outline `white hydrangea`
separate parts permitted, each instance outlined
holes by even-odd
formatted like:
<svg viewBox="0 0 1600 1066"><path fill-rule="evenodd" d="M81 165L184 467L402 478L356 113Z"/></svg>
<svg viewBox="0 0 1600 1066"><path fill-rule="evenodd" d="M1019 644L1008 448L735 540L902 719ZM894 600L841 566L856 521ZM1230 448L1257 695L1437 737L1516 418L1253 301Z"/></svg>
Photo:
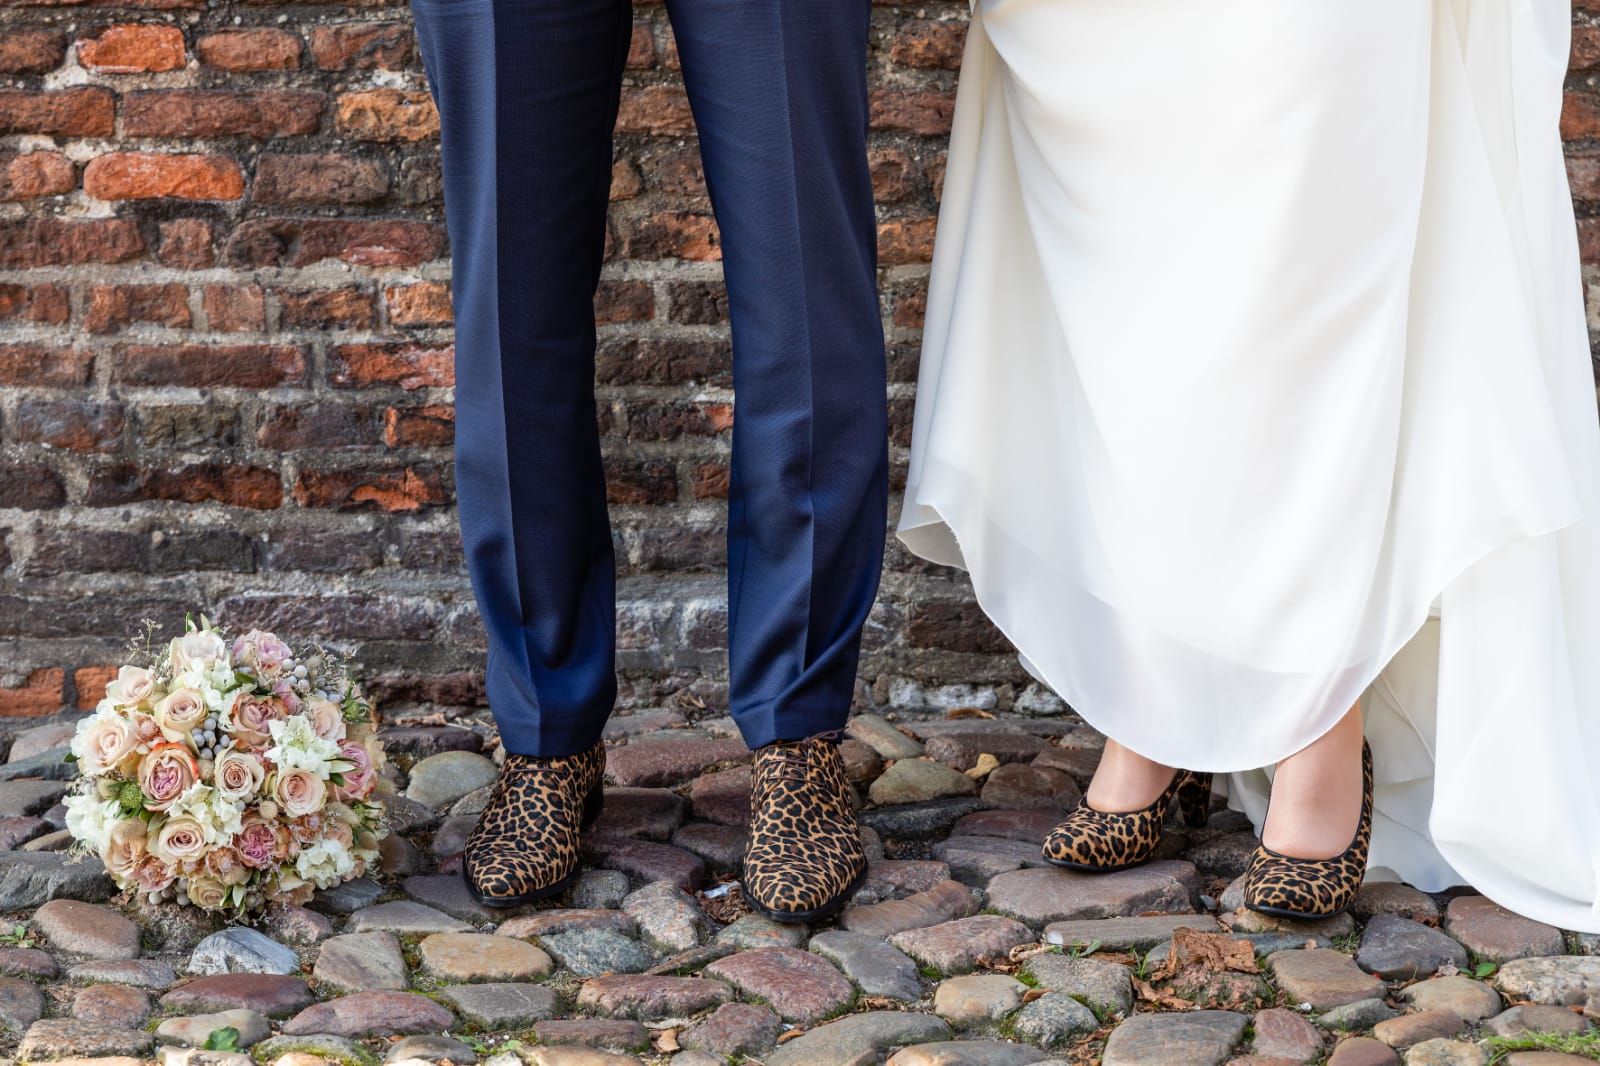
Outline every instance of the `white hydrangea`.
<svg viewBox="0 0 1600 1066"><path fill-rule="evenodd" d="M111 833L121 816L120 805L114 800L102 800L94 791L69 795L63 802L66 809L66 826L76 839L86 842L97 855L103 853L110 839Z"/></svg>
<svg viewBox="0 0 1600 1066"><path fill-rule="evenodd" d="M240 680L226 659L209 661L196 660L191 662L182 670L175 672L171 688L191 688L200 692L206 705L212 712L220 712L230 705Z"/></svg>
<svg viewBox="0 0 1600 1066"><path fill-rule="evenodd" d="M321 888L328 888L340 883L352 875L355 868L355 860L346 847L337 840L325 838L303 849L295 859L295 870L300 878Z"/></svg>
<svg viewBox="0 0 1600 1066"><path fill-rule="evenodd" d="M340 751L337 742L318 736L308 718L302 715L293 715L286 719L270 721L269 728L274 745L263 754L281 770L305 769L326 780L335 769L331 764L339 760Z"/></svg>
<svg viewBox="0 0 1600 1066"><path fill-rule="evenodd" d="M234 801L216 791L213 787L196 782L182 793L167 812L169 818L189 817L201 826L208 844L230 841L242 828L243 804Z"/></svg>

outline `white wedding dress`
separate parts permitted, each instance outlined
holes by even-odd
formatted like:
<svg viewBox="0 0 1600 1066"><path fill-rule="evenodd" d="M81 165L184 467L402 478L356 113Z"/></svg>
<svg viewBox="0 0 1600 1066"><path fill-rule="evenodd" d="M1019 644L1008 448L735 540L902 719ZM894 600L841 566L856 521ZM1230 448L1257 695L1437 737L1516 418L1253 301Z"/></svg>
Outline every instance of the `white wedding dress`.
<svg viewBox="0 0 1600 1066"><path fill-rule="evenodd" d="M1373 871L1434 890L1465 881L1512 910L1570 929L1600 932L1600 440L1572 213L1558 130L1571 12L1563 0L976 0L963 65L933 268L911 466L899 534L918 555L969 570L979 601L1037 674L1098 729L1161 763L1231 774L1232 801L1260 824L1271 764L1317 739L1364 693L1378 779Z"/></svg>

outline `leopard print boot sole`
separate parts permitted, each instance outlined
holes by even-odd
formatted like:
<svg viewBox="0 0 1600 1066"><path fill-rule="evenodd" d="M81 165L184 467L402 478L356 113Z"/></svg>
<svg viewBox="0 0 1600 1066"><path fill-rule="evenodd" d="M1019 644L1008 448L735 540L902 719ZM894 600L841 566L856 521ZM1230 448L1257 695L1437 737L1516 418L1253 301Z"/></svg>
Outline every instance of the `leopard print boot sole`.
<svg viewBox="0 0 1600 1066"><path fill-rule="evenodd" d="M1363 744L1363 804L1357 830L1350 846L1340 855L1327 859L1313 860L1287 856L1260 845L1256 850L1246 874L1243 895L1245 908L1273 917L1293 919L1322 919L1344 912L1353 901L1363 881L1367 866L1371 838L1374 784L1373 763L1370 746Z"/></svg>
<svg viewBox="0 0 1600 1066"><path fill-rule="evenodd" d="M1203 826L1209 815L1212 776L1179 770L1162 794L1146 808L1129 812L1103 812L1090 807L1085 799L1046 837L1041 851L1045 860L1054 865L1085 872L1112 872L1140 865L1153 858L1162 840L1165 824L1172 807L1178 806L1188 826Z"/></svg>
<svg viewBox="0 0 1600 1066"><path fill-rule="evenodd" d="M767 745L756 752L752 778L752 824L743 869L744 897L751 907L769 920L784 923L814 923L831 917L844 908L866 877L867 862L842 758L835 743L825 737Z"/></svg>
<svg viewBox="0 0 1600 1066"><path fill-rule="evenodd" d="M579 873L581 831L598 819L603 806L604 745L599 744L579 755L551 758L509 755L484 810L467 841L462 862L462 873L471 896L485 906L504 909L555 896L566 890Z"/></svg>

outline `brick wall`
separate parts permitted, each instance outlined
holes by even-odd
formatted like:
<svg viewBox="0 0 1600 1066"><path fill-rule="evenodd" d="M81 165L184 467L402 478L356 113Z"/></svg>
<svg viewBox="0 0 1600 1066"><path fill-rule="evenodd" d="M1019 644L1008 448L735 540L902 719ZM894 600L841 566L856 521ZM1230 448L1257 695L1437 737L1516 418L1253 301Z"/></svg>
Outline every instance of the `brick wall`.
<svg viewBox="0 0 1600 1066"><path fill-rule="evenodd" d="M452 358L436 125L404 5L388 0L337 5L203 0L0 0L0 718L95 702L123 641L145 616L170 621L202 608L234 626L270 625L287 634L321 634L355 653L388 703L473 707L480 701L482 636L460 560L451 502ZM620 632L626 704L721 700L724 640L722 510L732 406L725 301L718 282L717 245L664 8L640 2L620 121L608 268L600 299L600 404L622 578ZM967 5L959 0L873 8L873 139L897 484L903 479L924 288ZM1052 709L975 608L960 577L919 563L891 543L884 590L867 635L862 701ZM1579 206L1600 206L1600 31L1600 0L1583 0L1568 127ZM1583 221L1586 262L1600 264L1600 229Z"/></svg>

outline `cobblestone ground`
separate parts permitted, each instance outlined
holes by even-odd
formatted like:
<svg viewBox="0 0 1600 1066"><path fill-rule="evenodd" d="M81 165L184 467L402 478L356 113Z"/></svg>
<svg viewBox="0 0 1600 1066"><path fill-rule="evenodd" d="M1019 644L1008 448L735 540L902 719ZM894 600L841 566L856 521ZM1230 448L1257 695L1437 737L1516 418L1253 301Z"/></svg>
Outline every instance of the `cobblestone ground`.
<svg viewBox="0 0 1600 1066"><path fill-rule="evenodd" d="M641 712L612 722L606 813L587 841L588 868L568 898L506 914L475 905L459 880L459 851L496 771L480 733L452 726L400 725L386 731L398 791L382 873L272 913L259 929L221 929L182 909L147 915L122 906L96 861L69 860L58 801L70 768L60 760L72 724L57 721L18 735L0 772L0 890L1 1054L32 1060L303 1065L414 1061L551 1066L732 1063L925 1066L1043 1062L1263 1066L1294 1063L1554 1066L1595 1060L1600 1039L1588 1034L1600 1011L1600 942L1512 916L1475 895L1434 896L1394 883L1366 885L1353 915L1310 926L1271 922L1238 909L1236 882L1255 842L1242 816L1219 809L1201 831L1171 830L1164 858L1130 872L1093 877L1042 866L1037 845L1093 773L1100 738L1074 720L970 717L923 720L853 719L845 749L874 861L865 888L838 920L816 928L777 926L746 912L734 880L748 820L749 757L727 719L691 723L675 710Z"/></svg>

